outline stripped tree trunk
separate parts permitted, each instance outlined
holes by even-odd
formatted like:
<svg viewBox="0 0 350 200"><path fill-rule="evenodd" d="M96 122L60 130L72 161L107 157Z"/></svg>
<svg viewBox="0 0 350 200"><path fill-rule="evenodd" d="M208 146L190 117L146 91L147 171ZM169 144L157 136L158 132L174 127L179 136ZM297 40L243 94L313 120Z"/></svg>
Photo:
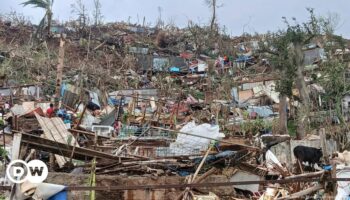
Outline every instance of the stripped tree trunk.
<svg viewBox="0 0 350 200"><path fill-rule="evenodd" d="M48 35L49 37L51 33L51 29L52 17L52 12L50 9L48 12L47 10L47 14L48 26L47 27L48 31L47 29L48 33Z"/></svg>
<svg viewBox="0 0 350 200"><path fill-rule="evenodd" d="M214 30L214 28L216 20L216 5L217 7L216 2L216 0L212 0L212 5L211 5L213 10L212 12L211 27L211 32L215 31Z"/></svg>
<svg viewBox="0 0 350 200"><path fill-rule="evenodd" d="M302 45L298 43L294 45L295 60L297 67L296 76L297 74L296 80L296 84L297 88L299 91L301 102L300 106L298 110L298 114L297 139L302 139L304 138L306 134L306 130L308 123L309 114L310 110L309 111L310 105L309 92L308 92L304 78L303 72L304 68L303 62L304 60L304 55L302 49Z"/></svg>
<svg viewBox="0 0 350 200"><path fill-rule="evenodd" d="M280 102L279 103L279 129L278 133L282 135L283 134L288 134L287 125L287 96L281 94L279 97Z"/></svg>

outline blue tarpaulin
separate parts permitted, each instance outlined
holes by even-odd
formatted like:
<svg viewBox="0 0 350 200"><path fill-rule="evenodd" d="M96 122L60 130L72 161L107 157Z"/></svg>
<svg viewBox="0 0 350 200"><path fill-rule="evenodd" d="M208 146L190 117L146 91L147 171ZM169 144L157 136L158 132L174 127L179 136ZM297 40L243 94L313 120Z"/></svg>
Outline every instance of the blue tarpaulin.
<svg viewBox="0 0 350 200"><path fill-rule="evenodd" d="M65 200L69 199L67 197L68 192L67 194L67 190L62 190L62 191L58 193L53 196L52 196L47 200Z"/></svg>
<svg viewBox="0 0 350 200"><path fill-rule="evenodd" d="M65 96L64 95L65 90L67 90L67 87L66 83L63 83L61 87L61 97Z"/></svg>
<svg viewBox="0 0 350 200"><path fill-rule="evenodd" d="M249 56L242 55L238 57L235 61L236 62L246 62L252 60L252 58L253 57Z"/></svg>
<svg viewBox="0 0 350 200"><path fill-rule="evenodd" d="M170 70L170 72L180 72L180 68L178 67L171 67Z"/></svg>

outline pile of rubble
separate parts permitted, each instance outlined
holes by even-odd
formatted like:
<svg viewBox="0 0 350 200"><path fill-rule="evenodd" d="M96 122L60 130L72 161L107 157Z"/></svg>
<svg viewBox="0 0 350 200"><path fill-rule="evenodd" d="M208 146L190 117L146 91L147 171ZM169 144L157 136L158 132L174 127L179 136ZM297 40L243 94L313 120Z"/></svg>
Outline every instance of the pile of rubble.
<svg viewBox="0 0 350 200"><path fill-rule="evenodd" d="M257 52L259 37L221 38L227 46L224 55L221 44L199 46L191 34L191 29L181 29L161 30L121 23L117 23L78 31L67 25L53 26L53 36L42 43L32 53L20 48L9 50L12 42L24 46L23 36L10 42L4 40L0 50L0 63L11 60L14 71L21 71L19 63L26 63L28 74L9 74L4 78L0 94L2 136L0 140L3 146L2 166L6 167L10 161L39 159L45 162L49 168L49 176L46 182L37 185L28 183L12 184L5 178L4 186L12 186L8 195L21 199L47 199L51 196L62 195L71 199L82 199L88 195L102 199L110 198L121 199L289 199L305 197L312 199L328 198L337 195L338 199L350 195L347 186L350 180L344 180L336 185L336 178L349 178L349 152L336 152L340 149L337 140L326 135L326 130L322 128L303 140L295 140L289 135L279 135L277 120L280 109L280 95L275 88L280 75L274 72L268 61ZM321 47L316 45L305 49L306 69L315 70L323 58ZM58 59L66 60L62 78L58 69L54 72L53 47L58 45L58 41L66 43L66 57L59 54ZM33 31L31 26L18 27L1 21L0 38L6 38L11 33L21 34ZM295 117L295 111L298 107L297 101L288 100L288 117ZM310 89L316 96L323 92L323 88L316 84L309 84ZM30 79L32 84L20 84L19 77ZM322 101L320 97L312 99L316 105ZM30 67L38 64L38 68Z"/></svg>

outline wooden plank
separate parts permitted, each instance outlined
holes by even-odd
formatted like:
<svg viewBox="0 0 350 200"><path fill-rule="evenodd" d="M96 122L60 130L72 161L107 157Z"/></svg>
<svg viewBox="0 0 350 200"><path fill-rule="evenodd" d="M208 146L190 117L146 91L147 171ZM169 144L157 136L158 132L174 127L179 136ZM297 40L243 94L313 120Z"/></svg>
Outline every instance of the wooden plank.
<svg viewBox="0 0 350 200"><path fill-rule="evenodd" d="M286 180L299 178L303 178L318 177L322 177L325 172L324 170L320 171L310 173L306 173L302 174L294 175L287 177L283 178Z"/></svg>
<svg viewBox="0 0 350 200"><path fill-rule="evenodd" d="M13 137L12 150L11 160L14 160L19 159L20 150L22 137L22 134L18 133L15 133Z"/></svg>
<svg viewBox="0 0 350 200"><path fill-rule="evenodd" d="M286 197L278 198L276 199L279 200L283 200L296 199L300 198L317 191L323 188L324 187L320 184L318 184L314 186L298 192L296 193L294 193Z"/></svg>
<svg viewBox="0 0 350 200"><path fill-rule="evenodd" d="M39 123L42 128L43 129L45 138L46 138L53 141L68 145L73 144L77 146L79 146L75 140L75 139L71 133L67 130L65 125L61 119L59 118L50 118L42 117L36 113L35 114L36 118L37 118ZM62 168L68 160L67 158L63 157L60 155L55 155L56 160L60 168L61 167ZM69 139L70 140L70 144L68 144Z"/></svg>
<svg viewBox="0 0 350 200"><path fill-rule="evenodd" d="M323 157L326 163L329 163L329 156L330 156L327 149L326 136L325 128L321 128L319 131L320 139L321 146L323 154Z"/></svg>
<svg viewBox="0 0 350 200"><path fill-rule="evenodd" d="M22 144L28 144L29 148L36 149L44 151L51 153L62 155L67 157L71 156L71 153L74 147L71 145L64 144L40 137L31 134L23 133L22 134ZM118 160L119 158L123 161L129 160L133 160L132 158L128 158L115 156L114 155L101 152L94 150L89 149L75 146L75 152L73 156L73 158L81 160L91 159L94 157L103 159Z"/></svg>

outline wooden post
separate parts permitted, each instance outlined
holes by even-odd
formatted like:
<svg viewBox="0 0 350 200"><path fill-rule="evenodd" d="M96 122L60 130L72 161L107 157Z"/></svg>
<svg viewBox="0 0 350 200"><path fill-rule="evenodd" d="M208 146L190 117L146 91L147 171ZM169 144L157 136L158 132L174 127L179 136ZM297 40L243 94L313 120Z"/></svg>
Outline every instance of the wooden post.
<svg viewBox="0 0 350 200"><path fill-rule="evenodd" d="M64 63L64 45L65 43L61 36L60 40L59 53L57 69L56 81L56 85L55 102L55 106L58 107L59 103L60 96L61 92L62 79Z"/></svg>
<svg viewBox="0 0 350 200"><path fill-rule="evenodd" d="M174 129L176 129L177 121L179 110L180 104L180 100L178 100L177 108L174 122Z"/></svg>
<svg viewBox="0 0 350 200"><path fill-rule="evenodd" d="M21 133L16 133L13 135L12 150L12 155L11 160L15 160L19 159L20 149L21 145L22 135Z"/></svg>
<svg viewBox="0 0 350 200"><path fill-rule="evenodd" d="M120 116L119 117L120 110L122 106L122 101L124 100L124 96L121 96L119 103L119 105L117 107L116 111L115 120L117 120Z"/></svg>
<svg viewBox="0 0 350 200"><path fill-rule="evenodd" d="M77 129L78 128L82 121L87 108L87 106L85 105L80 117L77 124L74 126L74 129Z"/></svg>
<svg viewBox="0 0 350 200"><path fill-rule="evenodd" d="M77 142L80 136L80 133L77 133L77 136L76 136L73 148L70 158L69 162L72 163L73 155L74 157L75 147L77 146ZM74 137L73 134L72 137Z"/></svg>
<svg viewBox="0 0 350 200"><path fill-rule="evenodd" d="M144 108L143 115L141 122L142 125L145 121L146 110L149 102L147 100L147 103L146 103Z"/></svg>
<svg viewBox="0 0 350 200"><path fill-rule="evenodd" d="M155 126L159 126L159 122L161 113L161 107L163 106L161 102L158 102L156 114L157 120L157 125Z"/></svg>
<svg viewBox="0 0 350 200"><path fill-rule="evenodd" d="M336 164L334 163L332 163L331 178L336 178ZM334 197L337 193L337 182L333 182L332 184L333 188L332 186L332 190Z"/></svg>
<svg viewBox="0 0 350 200"><path fill-rule="evenodd" d="M190 179L189 177L188 183L194 183L196 180L196 178L200 170L204 164L206 159L209 154L210 150L211 152L212 147L210 146L202 160L195 172L195 173L192 178L191 176ZM189 187L186 187L185 191L178 196L177 199L187 199L188 195L189 195L190 189Z"/></svg>
<svg viewBox="0 0 350 200"><path fill-rule="evenodd" d="M13 100L12 87L10 87L10 98L11 106L15 105L14 104Z"/></svg>
<svg viewBox="0 0 350 200"><path fill-rule="evenodd" d="M194 182L200 170L204 164L206 159L210 152L212 148L213 147L209 147L209 148L206 153L197 169L195 173L191 182Z"/></svg>
<svg viewBox="0 0 350 200"><path fill-rule="evenodd" d="M5 136L6 138L5 129L4 114L5 114L3 111L2 115L2 119L3 123L4 124L2 129L3 143L3 150L6 151L6 140ZM6 169L7 164L7 160L8 159L4 158L4 163Z"/></svg>
<svg viewBox="0 0 350 200"><path fill-rule="evenodd" d="M49 159L50 167L49 165L50 171L54 171L55 156L53 153L50 153L49 155Z"/></svg>
<svg viewBox="0 0 350 200"><path fill-rule="evenodd" d="M327 164L329 164L329 154L327 150L326 137L325 128L320 128L319 133L320 137L320 141L323 154L324 159Z"/></svg>

